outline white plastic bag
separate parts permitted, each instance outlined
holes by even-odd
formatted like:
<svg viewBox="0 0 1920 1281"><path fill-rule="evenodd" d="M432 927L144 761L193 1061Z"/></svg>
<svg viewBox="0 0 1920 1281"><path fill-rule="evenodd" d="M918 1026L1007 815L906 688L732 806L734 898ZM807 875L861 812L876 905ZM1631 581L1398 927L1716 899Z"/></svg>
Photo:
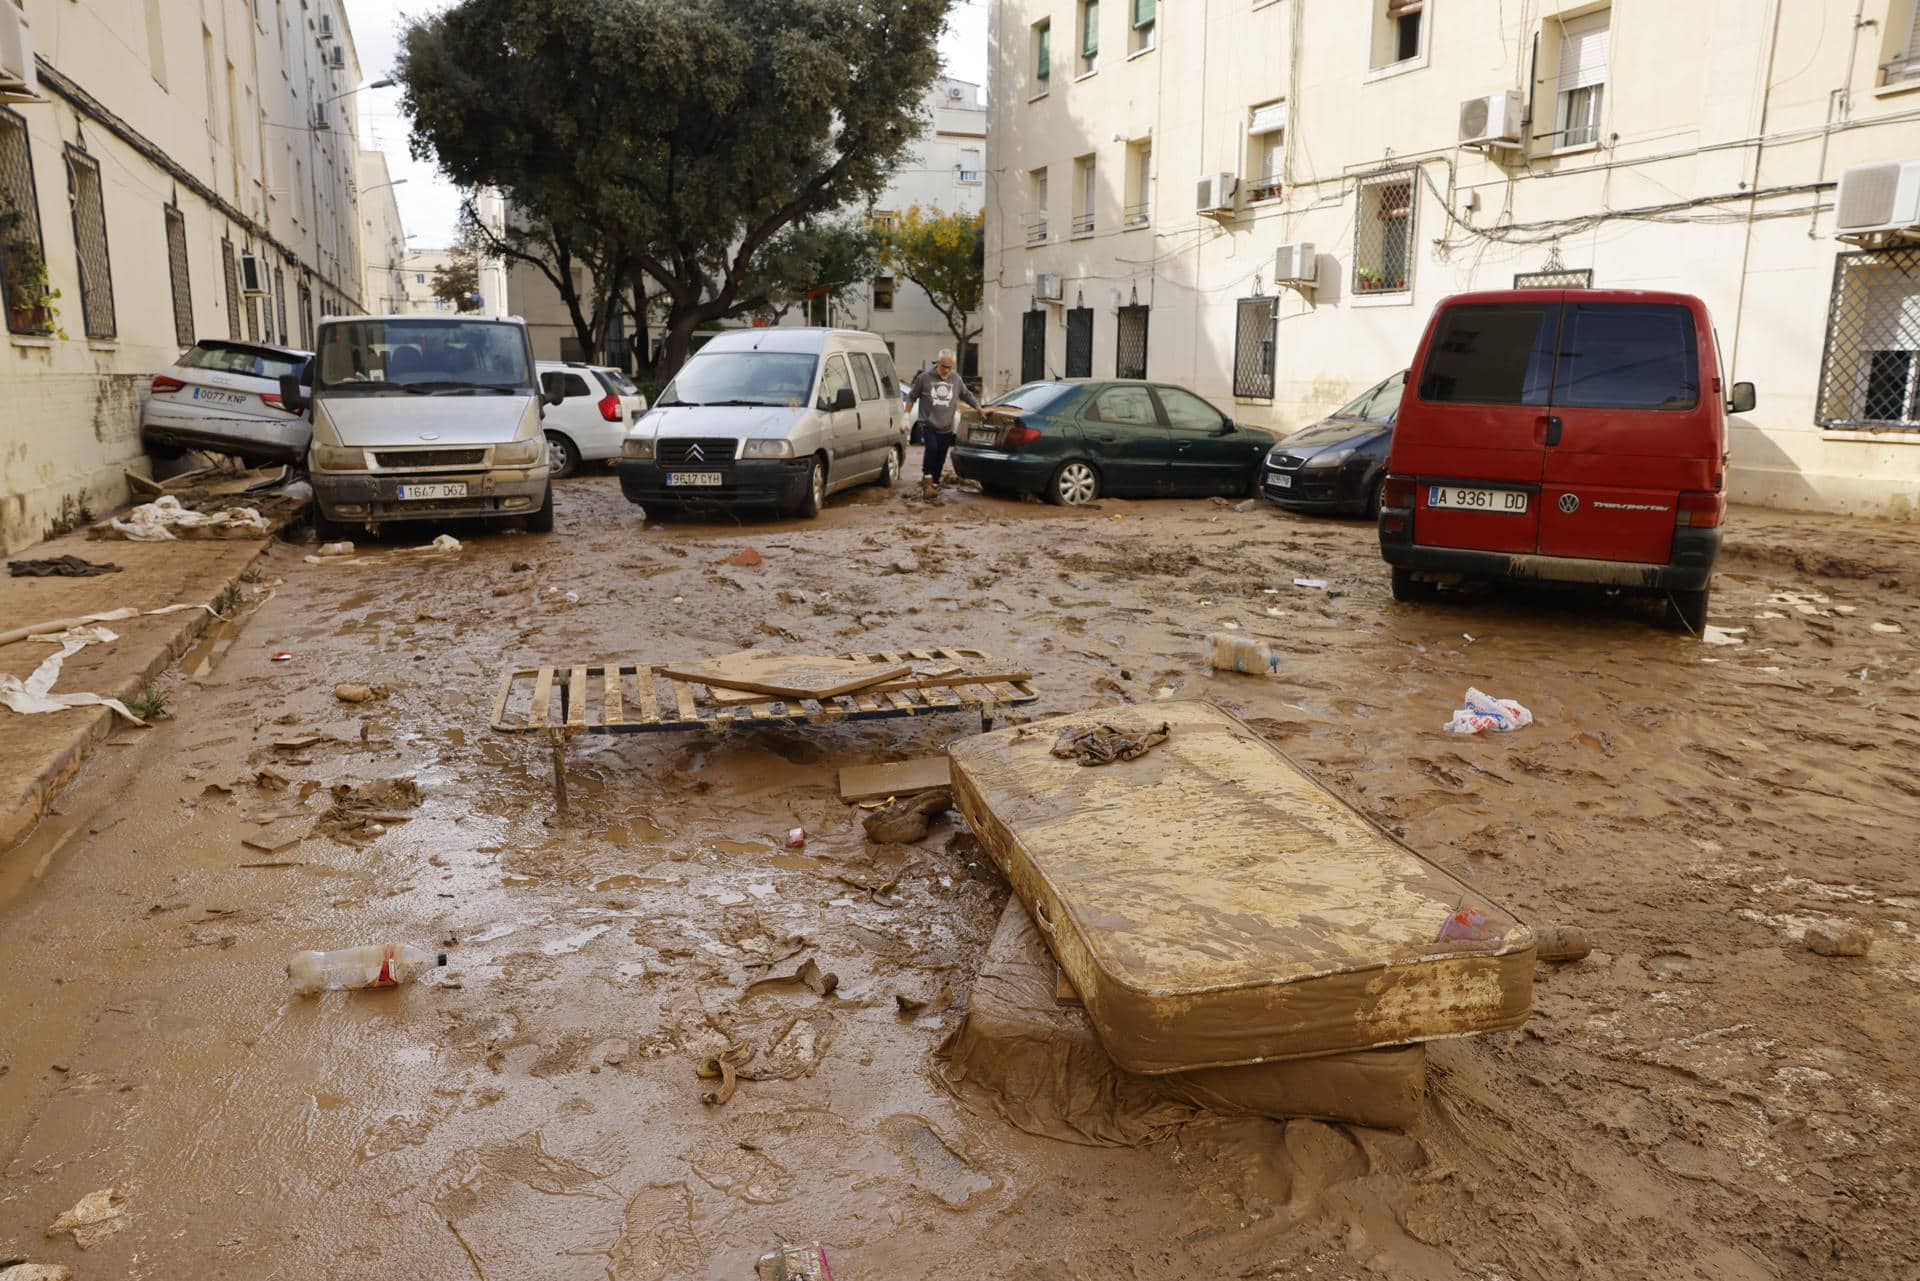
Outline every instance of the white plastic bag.
<svg viewBox="0 0 1920 1281"><path fill-rule="evenodd" d="M1522 705L1514 701L1497 699L1474 688L1469 688L1466 695L1466 707L1455 711L1449 722L1443 727L1448 733L1473 734L1485 731L1505 732L1515 730L1530 724L1533 718L1531 712Z"/></svg>

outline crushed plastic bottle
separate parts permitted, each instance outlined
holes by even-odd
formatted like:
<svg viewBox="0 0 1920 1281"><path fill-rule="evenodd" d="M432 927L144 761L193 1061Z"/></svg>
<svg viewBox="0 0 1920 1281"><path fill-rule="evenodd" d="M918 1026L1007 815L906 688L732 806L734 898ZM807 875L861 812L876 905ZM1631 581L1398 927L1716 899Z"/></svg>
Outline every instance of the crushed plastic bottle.
<svg viewBox="0 0 1920 1281"><path fill-rule="evenodd" d="M289 960L286 970L294 991L301 994L312 994L328 990L394 986L417 978L433 968L447 966L446 953L430 953L406 943L364 946L332 951L305 951L297 953Z"/></svg>
<svg viewBox="0 0 1920 1281"><path fill-rule="evenodd" d="M815 1242L804 1246L784 1245L761 1256L756 1263L756 1273L760 1281L832 1281L833 1275L821 1245Z"/></svg>
<svg viewBox="0 0 1920 1281"><path fill-rule="evenodd" d="M1216 670L1228 670L1242 673L1271 675L1277 672L1280 660L1278 655L1268 643L1254 636L1237 634L1230 632L1214 632L1207 637L1209 665Z"/></svg>

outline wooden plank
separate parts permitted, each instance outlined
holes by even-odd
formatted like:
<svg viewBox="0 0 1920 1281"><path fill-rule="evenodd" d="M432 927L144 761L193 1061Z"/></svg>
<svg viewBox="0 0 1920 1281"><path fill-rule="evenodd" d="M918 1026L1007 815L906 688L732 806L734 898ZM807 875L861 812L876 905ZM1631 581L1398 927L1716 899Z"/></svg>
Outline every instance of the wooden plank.
<svg viewBox="0 0 1920 1281"><path fill-rule="evenodd" d="M700 719L695 709L690 685L685 681L672 677L669 673L669 683L675 697L679 718L683 721L696 721Z"/></svg>
<svg viewBox="0 0 1920 1281"><path fill-rule="evenodd" d="M945 755L900 762L842 768L839 777L839 793L843 801L853 802L883 799L950 785L949 761Z"/></svg>
<svg viewBox="0 0 1920 1281"><path fill-rule="evenodd" d="M752 691L737 690L709 685L704 687L710 700L719 707L733 707L751 704L762 704L782 700L766 694Z"/></svg>
<svg viewBox="0 0 1920 1281"><path fill-rule="evenodd" d="M517 670L509 670L501 680L494 705L491 723L496 730L506 730L505 720L506 708L515 683L520 676L527 673Z"/></svg>
<svg viewBox="0 0 1920 1281"><path fill-rule="evenodd" d="M608 664L602 670L603 698L603 710L602 725L617 726L624 722L623 711L622 670L619 664Z"/></svg>
<svg viewBox="0 0 1920 1281"><path fill-rule="evenodd" d="M635 675L641 724L657 724L660 719L656 690L654 668L636 665Z"/></svg>
<svg viewBox="0 0 1920 1281"><path fill-rule="evenodd" d="M584 665L578 665L572 669L569 684L569 705L567 721L568 726L578 728L585 726L588 682L588 668Z"/></svg>
<svg viewBox="0 0 1920 1281"><path fill-rule="evenodd" d="M537 673L529 717L529 724L543 729L548 723L548 715L555 672L552 666L542 666Z"/></svg>
<svg viewBox="0 0 1920 1281"><path fill-rule="evenodd" d="M869 662L824 656L778 654L746 649L730 655L694 663L663 666L661 671L671 678L763 694L774 698L834 696L908 674L907 665L877 665Z"/></svg>

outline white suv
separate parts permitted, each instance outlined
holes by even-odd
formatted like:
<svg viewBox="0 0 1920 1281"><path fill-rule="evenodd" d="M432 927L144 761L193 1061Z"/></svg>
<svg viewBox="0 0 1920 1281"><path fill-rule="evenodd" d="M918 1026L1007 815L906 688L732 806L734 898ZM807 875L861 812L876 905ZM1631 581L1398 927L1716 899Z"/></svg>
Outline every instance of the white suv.
<svg viewBox="0 0 1920 1281"><path fill-rule="evenodd" d="M572 476L582 461L617 459L626 435L635 419L648 408L645 398L621 370L575 362L537 362L537 373L548 404L542 424L549 443L549 469L554 477Z"/></svg>

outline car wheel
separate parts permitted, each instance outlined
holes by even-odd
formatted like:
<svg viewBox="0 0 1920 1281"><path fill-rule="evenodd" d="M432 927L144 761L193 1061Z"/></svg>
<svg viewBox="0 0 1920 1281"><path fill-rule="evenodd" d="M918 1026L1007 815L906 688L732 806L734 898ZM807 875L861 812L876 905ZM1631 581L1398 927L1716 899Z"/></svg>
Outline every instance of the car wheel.
<svg viewBox="0 0 1920 1281"><path fill-rule="evenodd" d="M903 451L897 447L889 449L877 483L883 487L892 488L897 484L903 465Z"/></svg>
<svg viewBox="0 0 1920 1281"><path fill-rule="evenodd" d="M1384 480L1384 475L1374 481L1369 490L1363 513L1367 519L1377 521L1380 513Z"/></svg>
<svg viewBox="0 0 1920 1281"><path fill-rule="evenodd" d="M1098 473L1091 464L1080 460L1072 460L1061 465L1050 480L1046 493L1047 500L1057 505L1074 506L1091 503L1099 496L1100 484Z"/></svg>
<svg viewBox="0 0 1920 1281"><path fill-rule="evenodd" d="M824 459L816 457L810 470L808 484L793 513L798 516L811 519L817 517L825 503L827 487L827 465Z"/></svg>
<svg viewBox="0 0 1920 1281"><path fill-rule="evenodd" d="M1710 593L1707 588L1688 591L1676 590L1669 592L1665 622L1667 626L1675 630L1683 630L1694 636L1703 636L1707 618Z"/></svg>
<svg viewBox="0 0 1920 1281"><path fill-rule="evenodd" d="M578 450L568 438L557 432L548 431L547 435L550 476L554 478L564 478L573 475L579 467L580 457Z"/></svg>
<svg viewBox="0 0 1920 1281"><path fill-rule="evenodd" d="M352 534L351 526L324 516L316 499L311 509L311 524L318 543L327 543L347 540Z"/></svg>
<svg viewBox="0 0 1920 1281"><path fill-rule="evenodd" d="M554 527L554 506L552 485L550 480L545 489L542 504L538 509L526 517L526 531L533 533L551 533Z"/></svg>
<svg viewBox="0 0 1920 1281"><path fill-rule="evenodd" d="M1410 569L1396 567L1391 570L1391 584L1392 596L1395 601L1405 603L1415 603L1431 601L1437 597L1437 588L1431 583L1416 578Z"/></svg>

